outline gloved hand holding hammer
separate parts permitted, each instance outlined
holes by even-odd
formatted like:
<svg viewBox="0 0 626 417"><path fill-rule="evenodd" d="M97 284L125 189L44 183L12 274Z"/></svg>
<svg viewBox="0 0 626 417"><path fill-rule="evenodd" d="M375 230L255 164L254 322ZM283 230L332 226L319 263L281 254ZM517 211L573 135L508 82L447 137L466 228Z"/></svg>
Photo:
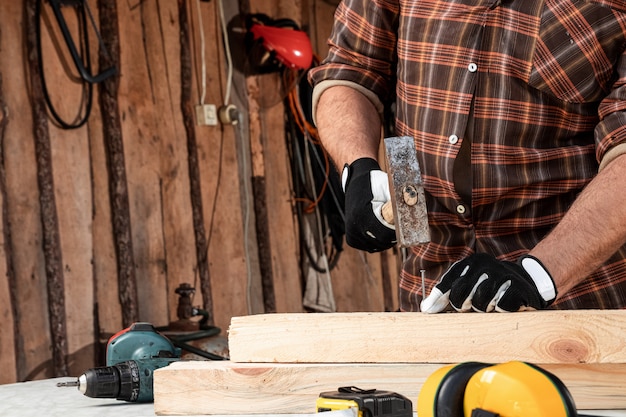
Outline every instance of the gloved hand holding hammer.
<svg viewBox="0 0 626 417"><path fill-rule="evenodd" d="M342 178L345 194L345 209L346 239L348 244L359 249L375 252L387 249L398 243L402 246L408 247L428 242L430 238L427 212L420 169L417 160L413 137L388 137L384 141L389 174L382 171L377 161L371 158L359 158L344 168ZM392 194L396 204L392 205ZM394 186L390 190L390 182Z"/></svg>
<svg viewBox="0 0 626 417"><path fill-rule="evenodd" d="M382 208L385 202L390 201L390 194L387 174L382 171L377 161L370 158L361 158L344 167L342 175L342 184L345 195L345 215L346 241L352 247L370 252L376 252L391 248L396 242L395 226L387 222L382 215Z"/></svg>

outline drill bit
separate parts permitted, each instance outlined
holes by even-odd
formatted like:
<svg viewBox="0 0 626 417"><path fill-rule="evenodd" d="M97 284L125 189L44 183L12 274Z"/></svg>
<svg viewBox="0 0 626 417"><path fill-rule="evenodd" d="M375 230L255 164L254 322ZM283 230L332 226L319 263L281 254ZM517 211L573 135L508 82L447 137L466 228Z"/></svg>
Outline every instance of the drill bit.
<svg viewBox="0 0 626 417"><path fill-rule="evenodd" d="M79 385L79 380L77 379L73 381L58 382L56 385L58 386L56 387L78 387Z"/></svg>

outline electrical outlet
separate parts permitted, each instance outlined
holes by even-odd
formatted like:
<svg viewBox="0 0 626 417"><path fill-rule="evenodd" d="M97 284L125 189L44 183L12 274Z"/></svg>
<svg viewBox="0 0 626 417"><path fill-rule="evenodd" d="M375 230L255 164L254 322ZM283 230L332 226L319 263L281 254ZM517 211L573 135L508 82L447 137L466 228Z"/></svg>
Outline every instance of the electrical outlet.
<svg viewBox="0 0 626 417"><path fill-rule="evenodd" d="M216 105L212 104L205 104L201 105L197 105L195 109L196 111L196 119L197 125L202 126L216 126L218 123L218 119Z"/></svg>

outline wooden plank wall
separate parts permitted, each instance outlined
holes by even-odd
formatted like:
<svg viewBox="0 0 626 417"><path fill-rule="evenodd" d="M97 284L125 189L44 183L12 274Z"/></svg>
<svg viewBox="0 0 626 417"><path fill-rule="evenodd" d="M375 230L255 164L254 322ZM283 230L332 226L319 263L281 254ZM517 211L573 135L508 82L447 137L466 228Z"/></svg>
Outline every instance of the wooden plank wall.
<svg viewBox="0 0 626 417"><path fill-rule="evenodd" d="M213 324L225 330L233 316L270 312L301 312L305 272L299 249L299 240L284 132L284 97L279 74L251 75L234 70L231 100L243 115L239 125L189 126L189 114L180 100L189 85L191 106L201 102L203 61L206 75L205 103L223 105L228 83L228 63L223 45L218 1L176 0L119 0L112 2L86 1L97 23L101 13L114 13L118 22L101 27L105 45L119 41L118 49L107 48L113 58L119 55L119 76L106 85L94 87L93 110L85 126L69 130L60 128L42 113L42 98L33 57L35 0L0 4L0 203L2 207L0 266L0 384L69 374L75 376L89 367L102 364L102 345L108 335L139 319L161 327L176 319L177 286L188 282L196 288L194 304L208 309ZM331 275L337 311L382 311L395 309L396 265L396 254L370 255L346 248ZM81 106L82 90L48 3L43 1L42 56L45 76L53 105L65 119L72 120ZM335 5L330 0L242 0L238 2L224 1L224 17L228 23L242 13L263 13L276 18L291 17L309 33L316 53L323 57ZM260 255L269 254L274 300L273 310L263 299ZM268 215L260 224L268 231L269 252L260 251L254 222L262 206ZM180 41L187 22L191 78L185 78L185 42ZM265 201L253 201L252 187L258 179L265 182ZM63 13L73 34L77 35L77 15L67 7ZM113 88L114 113L100 101ZM127 238L112 226L119 218L126 219ZM89 33L92 53L100 48L94 32ZM240 38L231 41L231 48L244 49ZM114 182L113 168L126 182ZM121 164L112 162L112 155L124 156ZM126 254L131 263L122 264L120 254ZM40 168L47 159L50 173ZM56 220L41 215L51 210Z"/></svg>

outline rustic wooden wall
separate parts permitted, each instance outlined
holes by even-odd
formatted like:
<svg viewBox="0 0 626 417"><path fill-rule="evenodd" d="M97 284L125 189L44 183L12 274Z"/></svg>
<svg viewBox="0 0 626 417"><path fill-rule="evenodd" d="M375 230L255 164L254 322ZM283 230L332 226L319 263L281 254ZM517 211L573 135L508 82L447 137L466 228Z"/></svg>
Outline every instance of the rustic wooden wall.
<svg viewBox="0 0 626 417"><path fill-rule="evenodd" d="M224 48L218 0L146 0L88 1L110 58L117 62L119 75L95 86L91 115L82 127L68 130L58 127L48 116L42 94L35 48L35 0L0 4L0 229L0 384L77 373L102 362L101 347L107 336L140 319L162 327L175 319L178 296L174 291L182 282L195 286L194 304L209 310L212 323L226 331L231 317L266 312L302 312L307 272L301 254L284 130L284 92L279 73L254 75L234 69L228 104L236 105L241 115L239 125L198 126L193 119L194 106L201 101L203 62L206 82L204 103L223 105L228 88L228 59ZM396 255L370 255L346 248L330 276L337 311L379 311L395 309ZM64 119L73 120L85 97L47 1L42 9L42 62L51 100ZM323 56L336 1L328 0L242 0L238 2L223 1L224 21L236 21L240 13L264 13L275 18L290 17L309 33L316 54ZM63 13L73 34L78 34L77 14L66 8ZM91 31L92 60L97 70L99 42ZM232 50L245 48L239 36L230 39Z"/></svg>

